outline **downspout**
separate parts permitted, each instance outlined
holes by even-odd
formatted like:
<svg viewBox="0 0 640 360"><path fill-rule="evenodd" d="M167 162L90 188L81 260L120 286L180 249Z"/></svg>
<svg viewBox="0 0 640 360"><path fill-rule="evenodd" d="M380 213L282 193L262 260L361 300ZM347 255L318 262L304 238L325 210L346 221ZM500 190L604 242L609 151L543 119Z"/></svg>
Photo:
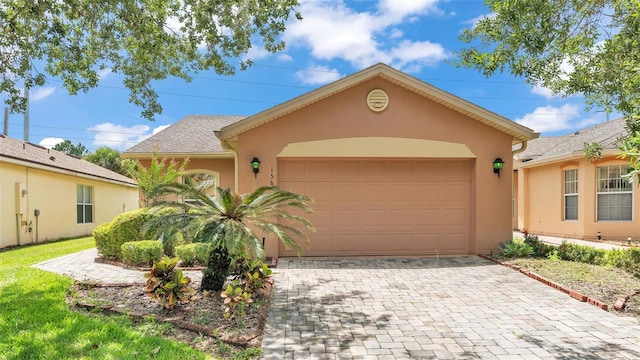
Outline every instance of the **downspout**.
<svg viewBox="0 0 640 360"><path fill-rule="evenodd" d="M229 142L221 138L221 131L214 131L215 136L220 140L221 145L223 149L229 152L233 155L234 159L234 191L238 193L239 184L239 156L237 151L233 148Z"/></svg>

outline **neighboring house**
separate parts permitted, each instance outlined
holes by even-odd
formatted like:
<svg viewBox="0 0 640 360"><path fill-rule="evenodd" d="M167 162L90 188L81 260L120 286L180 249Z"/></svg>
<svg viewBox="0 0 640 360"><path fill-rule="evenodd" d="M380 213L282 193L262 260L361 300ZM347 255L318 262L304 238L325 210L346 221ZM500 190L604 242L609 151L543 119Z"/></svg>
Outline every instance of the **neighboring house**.
<svg viewBox="0 0 640 360"><path fill-rule="evenodd" d="M544 137L530 141L526 150L515 155L514 196L514 228L540 234L564 237L594 239L601 233L602 238L615 239L625 239L630 236L635 239L640 239L640 229L637 225L639 206L639 199L637 186L628 182L623 176L628 170L628 161L620 158L619 141L627 132L624 119L618 119L596 125L564 136ZM602 150L602 158L592 162L585 158L584 143L598 143Z"/></svg>
<svg viewBox="0 0 640 360"><path fill-rule="evenodd" d="M512 237L511 220L511 197L512 145L526 142L535 136L532 130L432 86L383 64L378 64L252 116L246 118L188 117L124 153L124 157L138 157L141 152L148 155L156 146L161 154L187 154L193 159L199 153L193 133L208 135L207 139L218 143L210 157L205 154L201 164L195 167L219 173L221 185L246 193L264 185L274 185L315 199L309 218L318 231L310 234L311 246L304 249L304 256L415 255L434 255L487 254ZM265 248L268 256L288 256L296 254L268 237ZM497 157L506 160L501 178L494 173L493 164ZM183 129L195 118L202 120L198 129ZM258 173L253 173L252 160L259 160ZM231 124L222 127L219 119L227 119ZM178 147L163 147L167 140Z"/></svg>
<svg viewBox="0 0 640 360"><path fill-rule="evenodd" d="M0 234L0 248L10 246L28 244L63 238L90 235L95 226L110 220L120 213L138 208L138 190L135 181L84 160L34 144L0 135Z"/></svg>

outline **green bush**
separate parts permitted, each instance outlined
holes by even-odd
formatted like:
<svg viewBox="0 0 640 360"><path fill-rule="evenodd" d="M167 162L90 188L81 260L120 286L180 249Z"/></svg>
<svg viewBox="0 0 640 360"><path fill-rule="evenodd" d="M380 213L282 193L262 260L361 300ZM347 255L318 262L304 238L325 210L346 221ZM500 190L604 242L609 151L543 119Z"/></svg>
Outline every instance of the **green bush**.
<svg viewBox="0 0 640 360"><path fill-rule="evenodd" d="M506 243L500 244L500 248L502 252L503 256L508 258L519 257L527 257L532 255L533 251L532 247L524 243L522 239L514 239Z"/></svg>
<svg viewBox="0 0 640 360"><path fill-rule="evenodd" d="M172 257L177 256L175 251L176 247L180 246L185 244L185 239L182 233L176 233L173 237L168 238L163 234L162 238L163 250L167 256Z"/></svg>
<svg viewBox="0 0 640 360"><path fill-rule="evenodd" d="M110 222L101 224L94 229L93 233L96 243L96 247L101 255L107 258L115 260L122 260L121 248L124 243L136 241L147 240L142 231L143 225L155 216L146 208L139 209L123 213L118 215ZM169 239L173 241L163 241L166 246L163 250L173 252L173 246L177 243L173 239ZM176 210L171 208L161 210L156 216L162 216ZM153 228L148 233L153 233Z"/></svg>
<svg viewBox="0 0 640 360"><path fill-rule="evenodd" d="M191 286L191 279L184 276L181 270L175 268L178 262L177 258L169 258L165 256L160 261L154 262L151 271L144 276L147 280L145 291L151 298L162 304L165 309L173 308L178 303L187 303L192 301L192 296L196 292Z"/></svg>
<svg viewBox="0 0 640 360"><path fill-rule="evenodd" d="M529 234L525 232L524 244L530 246L532 249L532 256L537 257L548 257L555 247L551 245L546 244L540 241L537 235Z"/></svg>
<svg viewBox="0 0 640 360"><path fill-rule="evenodd" d="M209 258L209 254L212 246L208 243L191 243L193 244L180 245L175 247L175 254L180 260L182 266L205 266Z"/></svg>
<svg viewBox="0 0 640 360"><path fill-rule="evenodd" d="M558 257L563 260L586 263L596 265L606 265L605 256L607 251L603 249L597 249L590 246L579 245L567 242L563 242L557 249Z"/></svg>
<svg viewBox="0 0 640 360"><path fill-rule="evenodd" d="M164 254L162 244L156 240L143 240L141 241L127 242L123 244L121 248L122 256L122 260L125 264L137 266L149 266L163 258Z"/></svg>

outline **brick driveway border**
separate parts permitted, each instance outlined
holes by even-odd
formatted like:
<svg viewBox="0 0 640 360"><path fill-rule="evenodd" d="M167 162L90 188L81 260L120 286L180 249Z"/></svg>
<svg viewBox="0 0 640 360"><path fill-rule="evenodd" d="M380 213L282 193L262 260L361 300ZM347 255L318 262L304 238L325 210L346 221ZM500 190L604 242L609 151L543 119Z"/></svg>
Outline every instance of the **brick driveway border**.
<svg viewBox="0 0 640 360"><path fill-rule="evenodd" d="M640 326L636 318L618 316L582 302L514 271L475 256L448 258L374 258L280 259L276 270L273 303L265 329L262 343L263 359L640 359Z"/></svg>

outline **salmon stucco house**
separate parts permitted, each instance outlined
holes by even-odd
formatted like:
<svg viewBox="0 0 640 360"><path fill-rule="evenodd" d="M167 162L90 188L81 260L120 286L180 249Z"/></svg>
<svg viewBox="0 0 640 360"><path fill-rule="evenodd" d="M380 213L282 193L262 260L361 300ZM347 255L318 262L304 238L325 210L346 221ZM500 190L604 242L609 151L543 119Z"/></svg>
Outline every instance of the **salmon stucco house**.
<svg viewBox="0 0 640 360"><path fill-rule="evenodd" d="M512 145L519 146L535 136L532 130L383 64L378 64L252 116L244 118L205 116L190 116L126 151L124 157L148 159L153 151L178 158L189 156L191 160L189 172L208 174L218 180L218 184L246 194L263 185L273 185L314 198L313 213L308 216L318 231L310 235L311 245L304 249L303 256L412 255L453 255L487 253L512 237L511 215ZM268 256L288 256L296 254L268 237L265 248ZM500 161L505 160L501 172L493 169ZM259 160L256 174L252 166L253 160Z"/></svg>
<svg viewBox="0 0 640 360"><path fill-rule="evenodd" d="M515 155L514 192L515 196L514 228L538 234L574 238L597 239L599 235L603 239L626 240L629 235L636 240L640 239L640 229L637 224L640 208L640 198L637 185L628 182L624 176L628 171L628 160L620 159L619 140L628 133L624 118L606 122L562 136L542 137L529 142L526 150ZM602 158L591 161L585 157L584 143L598 143L601 149Z"/></svg>
<svg viewBox="0 0 640 360"><path fill-rule="evenodd" d="M120 213L138 208L138 186L133 180L84 160L34 144L0 135L0 235L0 248L66 238L90 235L97 225L111 220Z"/></svg>

